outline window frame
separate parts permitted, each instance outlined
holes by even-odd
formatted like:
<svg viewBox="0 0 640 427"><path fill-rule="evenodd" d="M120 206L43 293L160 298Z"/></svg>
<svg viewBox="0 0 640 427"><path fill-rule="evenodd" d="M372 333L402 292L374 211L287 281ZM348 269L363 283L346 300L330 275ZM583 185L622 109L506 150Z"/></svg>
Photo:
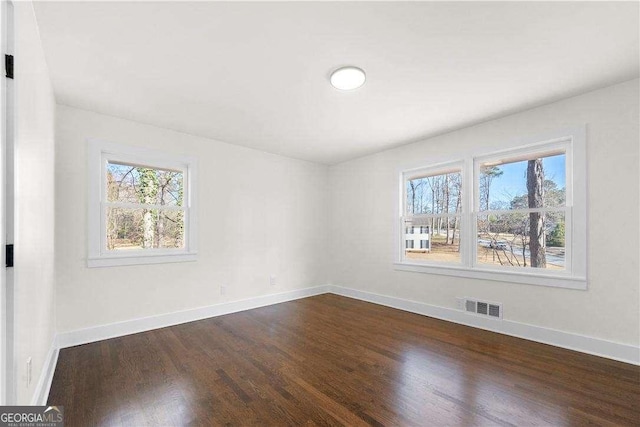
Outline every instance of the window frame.
<svg viewBox="0 0 640 427"><path fill-rule="evenodd" d="M88 246L87 267L101 267L195 261L197 257L197 218L196 214L197 174L197 163L194 158L142 147L131 146L90 138L88 142ZM109 162L137 165L157 169L179 170L183 172L184 199L182 210L171 207L161 208L169 210L180 210L184 211L185 231L183 249L165 248L155 248L121 251L107 250L106 233L106 209L114 203L107 200L107 166Z"/></svg>
<svg viewBox="0 0 640 427"><path fill-rule="evenodd" d="M548 276L563 276L572 277L572 259L573 245L566 243L572 241L573 230L571 221L573 210L573 185L572 148L571 137L564 137L556 141L544 142L526 147L506 150L474 158L474 174L473 187L474 195L472 216L473 236L477 236L478 231L477 224L478 216L486 214L544 211L563 211L565 215L565 268L563 271L554 271L542 269L534 270L537 274ZM565 157L565 207L516 209L512 210L498 210L492 209L481 211L479 205L480 200L479 189L480 166L484 163L504 158L504 163L511 163L519 158L526 159L535 155L548 157L552 153L563 153ZM476 268L491 271L510 271L518 274L523 267L501 266L497 268L477 262L477 245L473 245L472 266Z"/></svg>
<svg viewBox="0 0 640 427"><path fill-rule="evenodd" d="M462 190L463 194L461 215L460 236L461 264L432 261L413 262L405 260L403 251L396 251L394 266L396 270L445 275L505 282L585 290L587 289L587 203L586 182L587 178L586 159L586 126L579 126L530 138L517 140L501 150L472 152L434 165L420 168L404 169L399 171L400 205L396 212L397 224L403 226L406 197L406 179L421 170L439 170L448 165L463 164L462 177ZM479 186L480 164L487 161L501 159L509 161L528 155L563 150L565 154L565 173L566 202L564 208L552 208L565 211L565 271L528 268L484 265L477 263L477 229L477 216L486 211L479 211ZM396 232L396 239L402 238L401 234ZM485 212L495 213L494 209Z"/></svg>
<svg viewBox="0 0 640 427"><path fill-rule="evenodd" d="M459 171L461 175L461 181L464 187L465 177L465 171L464 162L459 160L443 162L429 166L409 169L401 172L400 185L400 189L401 196L399 209L400 214L396 221L400 227L407 227L405 220L409 215L406 214L406 208L405 204L407 199L406 181L413 179L442 175ZM453 263L444 261L418 262L413 262L405 260L405 252L401 250L397 259L398 263L404 265L421 265L439 267L459 267L464 266L464 256L467 248L463 246L463 242L461 238L460 243L460 263ZM462 228L464 221L465 210L468 206L463 192L461 203L461 209L460 213L420 214L410 216L419 218L460 217L460 236L463 237ZM412 228L417 226L412 224Z"/></svg>

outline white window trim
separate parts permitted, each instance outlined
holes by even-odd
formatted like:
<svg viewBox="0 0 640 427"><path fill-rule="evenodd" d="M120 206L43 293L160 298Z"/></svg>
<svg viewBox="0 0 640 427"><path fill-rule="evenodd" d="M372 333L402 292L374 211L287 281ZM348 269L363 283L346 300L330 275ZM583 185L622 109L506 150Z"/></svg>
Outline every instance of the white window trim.
<svg viewBox="0 0 640 427"><path fill-rule="evenodd" d="M87 267L102 267L194 261L197 259L197 217L196 213L197 175L197 163L194 158L172 154L156 150L119 144L97 139L88 139L88 248ZM185 194L184 200L185 212L185 249L148 249L122 252L106 251L106 218L104 206L106 194L106 165L110 161L138 164L156 168L180 170L184 172ZM172 207L162 207L168 209Z"/></svg>
<svg viewBox="0 0 640 427"><path fill-rule="evenodd" d="M395 270L514 283L584 290L587 288L587 203L586 126L583 125L525 139L520 139L509 145L508 149L490 152L474 152L448 159L442 159L436 164L432 166L399 170L398 205L396 211L395 233L396 245L394 265ZM476 249L474 246L477 224L475 220L479 198L476 193L475 178L479 172L479 162L500 156L507 157L540 151L550 147L557 147L565 143L567 176L566 189L567 206L565 219L567 232L565 240L571 243L566 245L566 270L561 272L541 270L523 270L504 268L497 269L490 266L478 265L476 261ZM437 172L463 163L462 179L465 186L462 203L461 252L461 263L415 262L407 261L403 256L404 251L401 231L405 198L405 179L422 171Z"/></svg>
<svg viewBox="0 0 640 427"><path fill-rule="evenodd" d="M466 181L466 170L464 161L457 160L453 161L440 162L434 165L406 170L401 173L400 180L400 192L401 196L399 201L398 218L397 222L401 228L406 226L403 215L404 205L407 197L405 181L409 179L415 179L424 176L442 175L448 173L460 171L462 183ZM428 263L412 263L403 259L404 250L398 251L398 263L404 265L428 265L434 267L463 267L465 263L465 254L468 249L462 242L460 250L461 258L460 263L432 261ZM460 216L461 222L465 221L465 210L466 200L461 201L461 213L439 214L426 214L412 215L415 217L429 218L434 217L434 218L446 216Z"/></svg>

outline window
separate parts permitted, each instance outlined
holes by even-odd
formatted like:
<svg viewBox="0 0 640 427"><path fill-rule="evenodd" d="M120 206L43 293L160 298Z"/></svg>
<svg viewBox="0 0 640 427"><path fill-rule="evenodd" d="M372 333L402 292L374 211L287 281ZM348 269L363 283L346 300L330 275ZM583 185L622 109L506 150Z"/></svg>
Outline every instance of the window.
<svg viewBox="0 0 640 427"><path fill-rule="evenodd" d="M400 220L404 226L420 226L420 233L427 231L428 241L421 237L420 248L429 250L420 252L406 248L400 252L396 265L397 269L504 281L581 289L586 289L586 170L584 132L582 127L560 137L499 152L475 155L451 163L401 172L402 187Z"/></svg>
<svg viewBox="0 0 640 427"><path fill-rule="evenodd" d="M460 235L462 204L462 163L439 168L418 170L405 174L404 181L404 213L403 218L404 224L414 228L420 234L415 238L420 241L420 248L429 251L405 251L403 259L419 262L448 263L460 264ZM423 238L426 233L428 239Z"/></svg>
<svg viewBox="0 0 640 427"><path fill-rule="evenodd" d="M88 266L93 267L185 261L196 260L196 224L194 211L195 193L195 162L191 159L146 149L126 146L99 141L89 141L89 171L90 175L89 198L89 243Z"/></svg>
<svg viewBox="0 0 640 427"><path fill-rule="evenodd" d="M503 156L477 161L479 179L477 183L478 205L474 213L478 238L476 257L478 266L492 266L498 268L539 268L551 270L566 270L566 217L569 209L566 198L566 152L564 148L559 147L550 152L538 151L511 159Z"/></svg>

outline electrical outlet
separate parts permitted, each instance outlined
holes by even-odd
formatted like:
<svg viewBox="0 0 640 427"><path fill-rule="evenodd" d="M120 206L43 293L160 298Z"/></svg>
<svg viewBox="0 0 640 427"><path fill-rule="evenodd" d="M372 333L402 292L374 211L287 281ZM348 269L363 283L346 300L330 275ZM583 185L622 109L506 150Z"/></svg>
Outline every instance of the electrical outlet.
<svg viewBox="0 0 640 427"><path fill-rule="evenodd" d="M465 302L465 298L460 297L456 297L456 305L458 310L464 310L465 308L464 306Z"/></svg>
<svg viewBox="0 0 640 427"><path fill-rule="evenodd" d="M270 285L272 286L276 286L276 277L275 275L271 275L270 278Z"/></svg>
<svg viewBox="0 0 640 427"><path fill-rule="evenodd" d="M226 285L221 285L220 288L220 294L223 296L225 296L227 292L227 288Z"/></svg>
<svg viewBox="0 0 640 427"><path fill-rule="evenodd" d="M31 383L32 377L32 359L33 358L29 357L26 362L26 373L27 387L29 387Z"/></svg>

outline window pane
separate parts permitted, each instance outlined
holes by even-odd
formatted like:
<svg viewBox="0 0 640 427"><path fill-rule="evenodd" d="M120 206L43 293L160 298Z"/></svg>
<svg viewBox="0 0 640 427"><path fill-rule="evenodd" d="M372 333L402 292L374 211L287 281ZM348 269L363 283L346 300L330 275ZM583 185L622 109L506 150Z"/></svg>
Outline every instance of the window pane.
<svg viewBox="0 0 640 427"><path fill-rule="evenodd" d="M405 225L403 236L405 252L405 259L413 261L429 261L461 263L460 250L460 217L456 216L443 216L432 218L412 218L410 223Z"/></svg>
<svg viewBox="0 0 640 427"><path fill-rule="evenodd" d="M183 172L134 166L115 163L107 163L107 201L113 202L178 206L182 206L184 193L183 182Z"/></svg>
<svg viewBox="0 0 640 427"><path fill-rule="evenodd" d="M493 210L506 210L530 208L553 207L565 206L566 181L565 154L559 154L515 161L496 162L481 164L479 182L479 205L480 211Z"/></svg>
<svg viewBox="0 0 640 427"><path fill-rule="evenodd" d="M462 181L460 171L451 173L417 178L406 180L406 192L407 196L406 205L406 215L429 214L456 213L461 212L461 185Z"/></svg>
<svg viewBox="0 0 640 427"><path fill-rule="evenodd" d="M107 208L107 250L136 250L152 248L184 248L184 211L176 211L115 208Z"/></svg>
<svg viewBox="0 0 640 427"><path fill-rule="evenodd" d="M157 227L157 232L159 237L158 242L158 247L163 248L184 248L184 211L165 211L161 210L159 213L159 217Z"/></svg>
<svg viewBox="0 0 640 427"><path fill-rule="evenodd" d="M477 263L499 266L543 268L553 270L560 270L565 269L565 213L561 211L554 212L516 213L480 215L477 220L478 235L477 258Z"/></svg>

